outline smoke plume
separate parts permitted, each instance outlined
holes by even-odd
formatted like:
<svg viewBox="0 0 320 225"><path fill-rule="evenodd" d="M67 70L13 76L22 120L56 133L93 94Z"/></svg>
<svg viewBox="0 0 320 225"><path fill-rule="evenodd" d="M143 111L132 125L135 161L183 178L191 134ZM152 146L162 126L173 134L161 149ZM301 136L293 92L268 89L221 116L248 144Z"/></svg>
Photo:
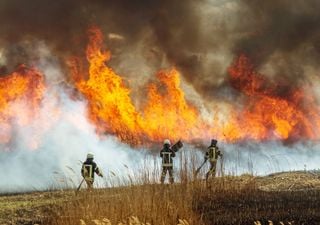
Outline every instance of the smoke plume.
<svg viewBox="0 0 320 225"><path fill-rule="evenodd" d="M126 0L116 1L109 0L105 1L95 0L91 1L59 0L54 2L37 0L28 3L20 0L5 0L0 3L0 24L2 28L0 32L2 45L10 44L6 51L7 65L14 66L19 63L32 60L29 52L24 49L25 44L29 45L35 39L44 41L59 54L63 55L83 51L86 41L85 32L89 25L96 24L101 27L106 34L110 34L107 43L114 55L113 65L117 65L126 62L134 61L129 70L127 66L118 66L119 72L126 75L145 75L153 72L164 64L177 66L182 72L186 80L205 98L214 97L225 90L225 83L226 69L235 56L241 53L247 54L254 62L257 67L267 72L277 79L289 79L292 83L310 79L306 70L307 67L317 68L319 55L319 15L320 3L315 0L299 0L294 3L286 0L261 2L252 0L232 1L228 0L170 1L130 1ZM111 34L117 34L120 39ZM267 69L272 66L272 71Z"/></svg>

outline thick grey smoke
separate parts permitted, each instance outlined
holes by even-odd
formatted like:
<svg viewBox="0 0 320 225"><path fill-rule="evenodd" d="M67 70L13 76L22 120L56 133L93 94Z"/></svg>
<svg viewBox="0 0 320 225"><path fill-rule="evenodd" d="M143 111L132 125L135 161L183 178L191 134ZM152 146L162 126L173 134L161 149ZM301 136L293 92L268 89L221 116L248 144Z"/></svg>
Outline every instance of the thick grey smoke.
<svg viewBox="0 0 320 225"><path fill-rule="evenodd" d="M297 0L293 5L291 1L286 0L276 1L276 0L260 2L262 1L242 0L241 7L245 9L242 18L248 32L244 37L236 42L234 48L235 53L245 53L251 58L257 67L261 69L266 74L279 81L290 81L290 85L295 86L310 81L312 75L307 68L319 69L318 62L319 57L320 15L319 13L320 5L319 1L313 0L303 1Z"/></svg>
<svg viewBox="0 0 320 225"><path fill-rule="evenodd" d="M298 0L293 5L291 1L285 0L278 1L274 0L261 2L250 0L243 0L242 5L246 10L247 16L245 17L245 22L250 26L251 34L237 42L236 46L237 50L249 54L252 58L258 62L263 62L276 51L286 52L290 53L295 51L303 45L306 47L313 47L315 53L319 50L317 38L320 34L319 23L319 16L320 3L314 0L302 1ZM311 58L315 56L313 54Z"/></svg>
<svg viewBox="0 0 320 225"><path fill-rule="evenodd" d="M226 77L226 69L237 55L243 53L248 55L259 70L276 80L285 81L290 80L293 85L299 85L303 82L312 80L309 73L310 67L318 70L319 48L319 17L320 3L316 0L298 0L293 4L288 0L257 1L253 0L202 0L198 1L188 0L134 1L123 0L117 1L103 0L65 0L50 1L37 0L30 2L19 0L5 0L0 2L0 45L5 46L6 66L0 71L11 71L19 63L31 63L37 58L24 48L31 45L33 40L44 40L60 57L61 63L64 67L64 56L75 54L84 56L84 51L86 43L86 31L89 25L95 24L101 27L107 37L106 44L111 50L114 56L111 63L121 75L133 77L130 81L133 86L141 85L160 68L174 65L180 69L186 81L193 85L196 90L206 99L219 98L230 95Z"/></svg>

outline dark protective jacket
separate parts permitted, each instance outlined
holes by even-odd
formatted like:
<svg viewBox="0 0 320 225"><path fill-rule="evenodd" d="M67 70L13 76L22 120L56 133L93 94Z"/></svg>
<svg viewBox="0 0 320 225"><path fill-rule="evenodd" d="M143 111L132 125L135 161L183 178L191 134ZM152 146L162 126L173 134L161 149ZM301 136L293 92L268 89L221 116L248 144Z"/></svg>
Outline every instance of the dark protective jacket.
<svg viewBox="0 0 320 225"><path fill-rule="evenodd" d="M165 167L171 167L173 166L173 162L172 158L175 157L175 152L171 149L170 145L166 144L165 144L163 148L160 152L160 156L162 159L162 166Z"/></svg>
<svg viewBox="0 0 320 225"><path fill-rule="evenodd" d="M94 180L94 173L97 173L97 175L102 176L102 174L96 164L93 160L94 159L87 159L83 164L82 166L81 173L84 178L90 179Z"/></svg>
<svg viewBox="0 0 320 225"><path fill-rule="evenodd" d="M208 149L206 153L205 158L210 160L211 161L217 161L218 157L218 156L222 156L222 154L219 149L216 145L210 145L208 148Z"/></svg>

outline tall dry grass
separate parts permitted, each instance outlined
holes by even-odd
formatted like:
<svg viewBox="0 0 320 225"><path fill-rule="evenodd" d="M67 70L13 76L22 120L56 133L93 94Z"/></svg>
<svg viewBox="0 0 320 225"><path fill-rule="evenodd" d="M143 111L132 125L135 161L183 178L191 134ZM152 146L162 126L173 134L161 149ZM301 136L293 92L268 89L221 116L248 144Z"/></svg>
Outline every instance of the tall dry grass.
<svg viewBox="0 0 320 225"><path fill-rule="evenodd" d="M89 225L95 222L107 218L111 224L128 224L127 220L133 216L137 217L142 224L164 225L176 225L184 221L191 225L202 225L201 218L192 211L192 205L194 189L199 184L194 181L193 173L197 163L195 158L190 159L191 155L179 154L177 158L181 162L175 171L175 177L178 184L168 185L170 184L159 184L161 169L158 158L146 159L144 163L139 167L132 169L125 165L122 171L128 175L120 177L116 173L111 171L106 178L104 182L100 181L100 185L108 188L97 188L90 191L82 190L75 195L74 200L58 207L54 209L50 221L47 223L58 225L75 225L81 222Z"/></svg>
<svg viewBox="0 0 320 225"><path fill-rule="evenodd" d="M97 224L146 225L213 225L281 224L320 224L320 191L264 191L260 188L256 178L252 175L234 176L220 176L207 182L203 180L205 170L202 170L197 179L194 175L194 171L201 163L201 159L191 156L181 154L179 170L175 172L178 183L171 185L167 184L161 185L159 181L161 169L157 166L156 158L150 161L146 160L145 164L140 168L135 168L135 173L124 165L124 170L128 170L127 177L119 177L114 173L107 177L105 183L110 188L100 188L90 191L82 190L74 196L73 200L55 207L44 224L63 225L93 225ZM149 165L155 165L153 170L149 169ZM218 174L225 174L220 170ZM117 182L110 182L111 178ZM133 219L137 218L138 222Z"/></svg>

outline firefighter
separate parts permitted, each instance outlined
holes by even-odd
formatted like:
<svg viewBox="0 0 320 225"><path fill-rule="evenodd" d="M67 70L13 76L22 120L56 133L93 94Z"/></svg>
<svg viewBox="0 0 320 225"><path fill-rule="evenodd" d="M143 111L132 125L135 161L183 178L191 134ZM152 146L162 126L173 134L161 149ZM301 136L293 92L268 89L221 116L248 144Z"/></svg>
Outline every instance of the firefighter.
<svg viewBox="0 0 320 225"><path fill-rule="evenodd" d="M94 174L95 172L98 176L103 177L103 175L102 173L96 164L93 160L94 159L94 155L92 153L88 153L87 155L87 159L86 160L82 165L81 173L83 177L86 182L88 189L92 189L93 188L94 178Z"/></svg>
<svg viewBox="0 0 320 225"><path fill-rule="evenodd" d="M223 155L220 151L217 145L217 140L213 139L211 141L211 145L209 146L207 151L205 155L205 160L209 160L210 164L210 168L208 172L206 174L206 179L207 181L210 175L214 177L215 177L216 173L216 168L218 157L218 156L222 157Z"/></svg>
<svg viewBox="0 0 320 225"><path fill-rule="evenodd" d="M172 150L170 140L166 139L164 142L163 148L160 152L160 156L162 159L162 167L161 182L163 185L167 172L169 173L169 181L171 184L174 183L173 172L173 159L171 158L175 157L175 152Z"/></svg>

